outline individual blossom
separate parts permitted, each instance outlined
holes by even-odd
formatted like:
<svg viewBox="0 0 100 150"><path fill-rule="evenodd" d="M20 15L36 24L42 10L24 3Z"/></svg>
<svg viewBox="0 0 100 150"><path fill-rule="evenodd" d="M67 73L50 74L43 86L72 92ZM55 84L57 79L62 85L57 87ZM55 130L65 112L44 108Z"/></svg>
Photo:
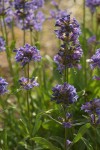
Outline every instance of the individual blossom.
<svg viewBox="0 0 100 150"><path fill-rule="evenodd" d="M91 69L94 69L96 67L100 68L100 49L97 49L96 53L91 57L91 59L87 60L91 63L90 64Z"/></svg>
<svg viewBox="0 0 100 150"><path fill-rule="evenodd" d="M87 42L88 44L92 44L97 43L96 36L95 35L93 36L89 38L88 38Z"/></svg>
<svg viewBox="0 0 100 150"><path fill-rule="evenodd" d="M91 12L94 13L96 11L96 7L100 6L100 0L86 0L86 6L89 7Z"/></svg>
<svg viewBox="0 0 100 150"><path fill-rule="evenodd" d="M62 125L66 128L71 128L73 123L72 122L71 117L72 119L72 115L70 113L66 113L66 121L64 118L64 122L63 120Z"/></svg>
<svg viewBox="0 0 100 150"><path fill-rule="evenodd" d="M72 140L71 142L68 138L66 141L67 146L70 146L72 144Z"/></svg>
<svg viewBox="0 0 100 150"><path fill-rule="evenodd" d="M40 61L41 60L41 56L39 50L34 46L29 45L31 44L25 44L24 46L19 48L19 49L14 50L15 53L16 51L16 55L15 58L17 62L20 62L23 67L31 61Z"/></svg>
<svg viewBox="0 0 100 150"><path fill-rule="evenodd" d="M33 4L33 5L37 6L37 8L43 7L44 3L44 0L32 0Z"/></svg>
<svg viewBox="0 0 100 150"><path fill-rule="evenodd" d="M6 44L4 39L2 39L4 38L0 36L0 52L5 50L6 48Z"/></svg>
<svg viewBox="0 0 100 150"><path fill-rule="evenodd" d="M75 87L65 82L63 85L59 85L58 83L55 87L54 86L52 90L53 92L51 100L54 101L56 101L57 104L61 104L60 103L66 106L70 106L68 105L71 104L77 101L78 96L76 92L76 89L74 88Z"/></svg>
<svg viewBox="0 0 100 150"><path fill-rule="evenodd" d="M6 80L1 77L0 78L0 95L4 95L3 94L8 92L7 88L8 82L7 84Z"/></svg>
<svg viewBox="0 0 100 150"><path fill-rule="evenodd" d="M96 80L100 80L100 77L96 76L94 76L93 79Z"/></svg>
<svg viewBox="0 0 100 150"><path fill-rule="evenodd" d="M29 90L36 86L39 86L38 82L37 84L37 79L33 77L32 79L26 78L25 77L21 77L19 80L20 86L26 90Z"/></svg>
<svg viewBox="0 0 100 150"><path fill-rule="evenodd" d="M89 116L92 124L98 124L100 121L100 99L98 98L96 98L94 99L89 102L87 102L81 106L81 110L83 110L87 113L88 113Z"/></svg>

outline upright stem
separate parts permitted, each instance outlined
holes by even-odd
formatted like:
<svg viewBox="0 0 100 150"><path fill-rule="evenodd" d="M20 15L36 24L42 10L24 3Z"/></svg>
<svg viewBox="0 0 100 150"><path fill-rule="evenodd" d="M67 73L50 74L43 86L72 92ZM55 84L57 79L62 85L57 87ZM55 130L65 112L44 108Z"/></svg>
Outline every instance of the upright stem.
<svg viewBox="0 0 100 150"><path fill-rule="evenodd" d="M30 28L30 39L31 45L33 45L32 34L32 30Z"/></svg>
<svg viewBox="0 0 100 150"><path fill-rule="evenodd" d="M86 13L85 4L85 0L84 0L83 5L83 30L84 28L83 32L84 30L83 34L84 38L83 41L83 45L85 52L84 50L84 56L83 60L84 58L83 62L84 60L84 64L85 78L85 87L87 84L87 72L86 59L86 49L85 51L86 48L86 42L85 44L86 40L86 33L85 29L86 23L85 19Z"/></svg>
<svg viewBox="0 0 100 150"><path fill-rule="evenodd" d="M67 64L65 64L64 77L64 82L67 82L68 84L68 68L66 68ZM65 141L64 139L65 150L67 150L67 146L66 142L67 136L67 128L65 126ZM66 62L66 57L68 48L66 43L65 42L66 47L65 48L65 60ZM64 111L65 121L66 123L66 108L67 107L63 106Z"/></svg>
<svg viewBox="0 0 100 150"><path fill-rule="evenodd" d="M30 109L29 96L29 91L27 89L27 106L28 112L29 124L30 122ZM27 68L27 74L28 72L27 77L29 81L29 62Z"/></svg>
<svg viewBox="0 0 100 150"><path fill-rule="evenodd" d="M98 16L97 9L96 10L96 41L98 38L98 19L97 21Z"/></svg>

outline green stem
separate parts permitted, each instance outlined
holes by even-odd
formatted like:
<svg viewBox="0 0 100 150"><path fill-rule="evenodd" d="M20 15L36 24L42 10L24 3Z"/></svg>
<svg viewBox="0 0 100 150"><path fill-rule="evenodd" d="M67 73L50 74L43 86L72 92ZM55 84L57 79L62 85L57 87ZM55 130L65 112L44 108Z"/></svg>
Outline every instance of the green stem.
<svg viewBox="0 0 100 150"><path fill-rule="evenodd" d="M33 45L32 34L32 30L30 28L30 39L31 45Z"/></svg>
<svg viewBox="0 0 100 150"><path fill-rule="evenodd" d="M87 84L87 72L86 59L86 49L85 51L86 48L86 42L85 44L86 40L86 33L85 29L86 23L85 19L86 17L86 9L84 8L86 8L85 4L85 0L84 0L83 5L83 32L84 30L83 34L83 38L84 36L83 41L83 45L85 52L84 50L84 58L83 56L84 61L83 59L84 64L85 78L85 87Z"/></svg>
<svg viewBox="0 0 100 150"><path fill-rule="evenodd" d="M2 24L2 18L0 17L1 31L3 37L5 37L4 34L4 30Z"/></svg>
<svg viewBox="0 0 100 150"><path fill-rule="evenodd" d="M14 29L14 20L12 20L12 30L11 28L12 34L12 38L15 42L15 38Z"/></svg>

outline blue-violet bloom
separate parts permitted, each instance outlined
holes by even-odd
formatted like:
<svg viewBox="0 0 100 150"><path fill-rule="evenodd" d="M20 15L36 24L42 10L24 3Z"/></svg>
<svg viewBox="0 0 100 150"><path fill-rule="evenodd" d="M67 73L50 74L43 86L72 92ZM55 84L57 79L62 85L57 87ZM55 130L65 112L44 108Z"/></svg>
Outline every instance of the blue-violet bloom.
<svg viewBox="0 0 100 150"><path fill-rule="evenodd" d="M6 80L1 77L0 78L0 95L4 95L3 94L8 92L7 88L8 82L7 84Z"/></svg>
<svg viewBox="0 0 100 150"><path fill-rule="evenodd" d="M32 46L29 44L25 44L24 47L20 47L20 48L13 51L17 53L16 54L15 58L17 62L21 62L21 64L23 67L31 61L40 61L41 59L40 53L38 49L34 46Z"/></svg>

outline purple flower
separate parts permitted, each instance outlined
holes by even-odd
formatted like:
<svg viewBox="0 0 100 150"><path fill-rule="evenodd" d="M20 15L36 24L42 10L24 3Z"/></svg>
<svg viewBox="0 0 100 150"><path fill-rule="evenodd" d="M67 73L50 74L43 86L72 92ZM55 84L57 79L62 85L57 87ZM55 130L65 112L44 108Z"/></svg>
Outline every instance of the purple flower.
<svg viewBox="0 0 100 150"><path fill-rule="evenodd" d="M91 100L93 101L87 102L83 105L82 104L81 110L83 110L88 113L88 114L90 118L91 123L94 124L100 124L100 99L94 98L96 99Z"/></svg>
<svg viewBox="0 0 100 150"><path fill-rule="evenodd" d="M93 68L98 67L100 68L100 49L97 49L96 53L91 57L90 62L91 64L90 65L91 69L95 69Z"/></svg>
<svg viewBox="0 0 100 150"><path fill-rule="evenodd" d="M57 104L61 104L60 103L65 105L68 106L70 105L68 104L71 104L77 101L78 95L77 97L76 89L74 88L75 87L65 82L63 85L59 85L58 83L55 87L54 86L52 90L53 92L51 100L54 101L56 101Z"/></svg>
<svg viewBox="0 0 100 150"><path fill-rule="evenodd" d="M93 14L96 10L96 7L100 6L100 0L86 0L86 6L90 8L90 9Z"/></svg>
<svg viewBox="0 0 100 150"><path fill-rule="evenodd" d="M89 38L88 39L87 41L89 45L90 44L96 43L96 36L95 35L93 36Z"/></svg>
<svg viewBox="0 0 100 150"><path fill-rule="evenodd" d="M60 28L57 29L59 30L55 30L55 32L58 38L66 42L72 42L77 43L78 38L80 34L80 28L79 24L75 18L71 19L69 14L64 17L57 20L55 26Z"/></svg>
<svg viewBox="0 0 100 150"><path fill-rule="evenodd" d="M67 147L68 146L72 144L72 141L68 140L66 140Z"/></svg>
<svg viewBox="0 0 100 150"><path fill-rule="evenodd" d="M94 99L89 102L86 102L83 106L82 104L81 110L83 110L88 113L90 114L95 113L97 113L100 109L100 99L94 98L96 99Z"/></svg>
<svg viewBox="0 0 100 150"><path fill-rule="evenodd" d="M80 45L78 43L77 45L69 46L71 47L66 47L66 45L62 45L57 55L54 56L54 60L55 62L58 66L58 70L61 72L66 68L71 68L75 67L80 69L82 67L79 65L80 59L82 56L83 52Z"/></svg>
<svg viewBox="0 0 100 150"><path fill-rule="evenodd" d="M71 122L64 122L62 123L65 128L71 128L72 126Z"/></svg>
<svg viewBox="0 0 100 150"><path fill-rule="evenodd" d="M24 47L20 47L17 51L17 49L13 51L17 53L16 54L15 58L17 62L21 62L21 64L23 67L31 61L40 61L41 59L40 53L38 49L34 46L32 46L29 44L25 44Z"/></svg>
<svg viewBox="0 0 100 150"><path fill-rule="evenodd" d="M32 79L24 78L26 77L21 77L19 80L20 85L26 90L30 90L31 89L35 86L39 86L39 85L34 77Z"/></svg>
<svg viewBox="0 0 100 150"><path fill-rule="evenodd" d="M4 41L3 37L0 37L0 52L5 50L6 48L5 39Z"/></svg>
<svg viewBox="0 0 100 150"><path fill-rule="evenodd" d="M33 4L34 5L38 7L36 8L43 7L44 3L44 0L32 0Z"/></svg>
<svg viewBox="0 0 100 150"><path fill-rule="evenodd" d="M7 87L8 84L5 79L4 79L0 77L0 95L2 95L7 92L8 92Z"/></svg>
<svg viewBox="0 0 100 150"><path fill-rule="evenodd" d="M72 114L68 113L66 113L66 120L62 121L64 122L62 123L65 128L71 128L72 126L72 121L70 120L72 116Z"/></svg>
<svg viewBox="0 0 100 150"><path fill-rule="evenodd" d="M100 80L100 77L96 76L94 76L93 79L96 80Z"/></svg>

